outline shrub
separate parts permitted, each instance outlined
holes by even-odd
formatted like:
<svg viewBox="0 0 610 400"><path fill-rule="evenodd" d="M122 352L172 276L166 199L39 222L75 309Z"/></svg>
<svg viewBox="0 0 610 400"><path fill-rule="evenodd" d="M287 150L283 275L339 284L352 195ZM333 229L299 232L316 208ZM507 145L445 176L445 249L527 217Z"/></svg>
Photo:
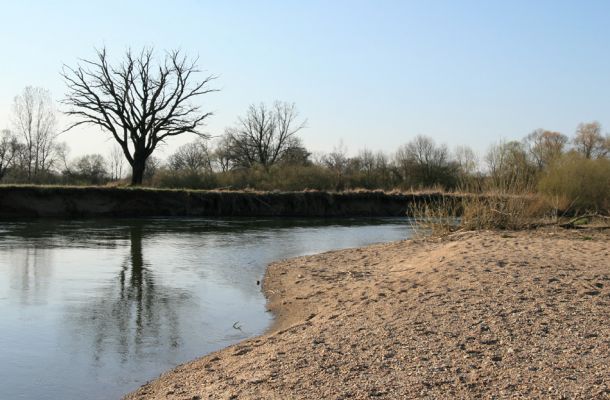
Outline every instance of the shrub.
<svg viewBox="0 0 610 400"><path fill-rule="evenodd" d="M152 185L157 187L166 188L206 189L211 189L217 187L217 180L215 175L190 171L188 170L172 171L164 169L157 171L153 179Z"/></svg>
<svg viewBox="0 0 610 400"><path fill-rule="evenodd" d="M464 196L462 200L462 213L460 227L466 230L481 230L485 229L516 230L527 229L537 224L546 214L546 210L540 207L536 196L528 195L524 194L520 195L497 193L489 193L481 195Z"/></svg>
<svg viewBox="0 0 610 400"><path fill-rule="evenodd" d="M588 159L580 155L572 153L564 156L555 161L543 174L539 182L539 191L545 195L549 202L553 203L567 211L579 213L589 211L608 213L610 206L610 159L605 158L597 159Z"/></svg>
<svg viewBox="0 0 610 400"><path fill-rule="evenodd" d="M434 236L444 235L456 230L515 230L528 229L539 225L542 219L547 216L548 207L541 207L538 196L525 194L520 195L493 193L479 195L469 194L463 195L443 196L429 200L410 204L409 213L414 219L414 226L416 230L423 229L426 233L430 233Z"/></svg>

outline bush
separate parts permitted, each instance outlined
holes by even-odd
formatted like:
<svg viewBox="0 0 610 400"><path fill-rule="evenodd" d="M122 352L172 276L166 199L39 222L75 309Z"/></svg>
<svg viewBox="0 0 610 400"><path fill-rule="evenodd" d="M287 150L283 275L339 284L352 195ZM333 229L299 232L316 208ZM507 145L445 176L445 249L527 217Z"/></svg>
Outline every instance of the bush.
<svg viewBox="0 0 610 400"><path fill-rule="evenodd" d="M574 153L565 155L554 162L543 174L539 182L539 189L549 201L564 210L578 213L588 211L607 213L610 209L610 160L606 158L596 159L588 159Z"/></svg>
<svg viewBox="0 0 610 400"><path fill-rule="evenodd" d="M523 194L519 195L509 194L497 194L490 193L482 195L465 196L462 200L462 214L460 226L466 230L482 230L486 229L515 230L527 229L536 225L546 216L546 209L540 207L539 203L536 196Z"/></svg>
<svg viewBox="0 0 610 400"><path fill-rule="evenodd" d="M409 213L414 219L416 228L422 228L425 232L430 233L434 236L441 236L457 230L517 230L528 229L539 225L548 214L548 208L541 206L537 196L524 194L520 195L487 193L480 195L468 194L464 195L444 196L426 201L410 204Z"/></svg>
<svg viewBox="0 0 610 400"><path fill-rule="evenodd" d="M190 171L189 170L173 171L164 169L157 171L153 178L152 185L157 187L166 188L204 189L211 189L217 187L217 180L215 175Z"/></svg>
<svg viewBox="0 0 610 400"><path fill-rule="evenodd" d="M244 189L296 191L308 189L325 190L333 190L336 184L334 174L330 171L322 167L315 165L302 166L296 165L275 165L266 170L265 168L258 166L250 168L238 169L217 174L218 186L224 188L228 188L237 190Z"/></svg>

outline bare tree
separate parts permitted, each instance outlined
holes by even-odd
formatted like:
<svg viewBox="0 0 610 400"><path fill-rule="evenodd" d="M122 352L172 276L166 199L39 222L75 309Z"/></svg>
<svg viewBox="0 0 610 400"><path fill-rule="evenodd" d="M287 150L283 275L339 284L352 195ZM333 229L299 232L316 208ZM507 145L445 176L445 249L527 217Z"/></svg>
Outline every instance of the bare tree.
<svg viewBox="0 0 610 400"><path fill-rule="evenodd" d="M437 145L433 139L426 136L418 135L405 145L401 146L397 151L395 157L396 166L400 172L404 184L409 186L430 187L439 184L449 187L453 185L454 175L455 171L449 160L449 152L446 145Z"/></svg>
<svg viewBox="0 0 610 400"><path fill-rule="evenodd" d="M147 158L145 168L145 172L143 176L143 181L152 181L154 177L162 166L162 163L160 159L153 155Z"/></svg>
<svg viewBox="0 0 610 400"><path fill-rule="evenodd" d="M69 146L64 142L60 142L55 146L55 150L57 163L61 165L60 167L60 172L64 175L70 176L72 173L70 164L68 161L70 150Z"/></svg>
<svg viewBox="0 0 610 400"><path fill-rule="evenodd" d="M230 137L224 134L217 143L213 153L214 167L221 172L226 172L230 170L233 164L232 160L231 151L231 144Z"/></svg>
<svg viewBox="0 0 610 400"><path fill-rule="evenodd" d="M339 144L333 148L333 151L323 156L321 161L325 166L336 174L340 178L345 174L349 161L348 150L343 141L344 140L340 140Z"/></svg>
<svg viewBox="0 0 610 400"><path fill-rule="evenodd" d="M468 146L457 146L454 151L455 160L460 169L461 172L466 175L473 175L477 172L478 164L478 158L473 149Z"/></svg>
<svg viewBox="0 0 610 400"><path fill-rule="evenodd" d="M485 158L489 171L489 177L490 189L517 193L531 190L535 183L536 173L536 167L532 165L522 142L516 141L505 142L503 141L491 146Z"/></svg>
<svg viewBox="0 0 610 400"><path fill-rule="evenodd" d="M19 144L16 137L8 130L3 130L0 134L0 181L3 179L7 172L13 165L18 155L20 148Z"/></svg>
<svg viewBox="0 0 610 400"><path fill-rule="evenodd" d="M226 132L230 145L231 157L236 165L242 167L251 167L258 164L266 168L280 161L288 151L296 147L302 146L295 134L305 127L305 121L297 123L298 113L293 103L277 102L269 109L263 102L257 106L251 104L245 117L239 118L235 127L229 128Z"/></svg>
<svg viewBox="0 0 610 400"><path fill-rule="evenodd" d="M52 166L55 141L58 134L56 128L56 114L50 94L46 89L28 86L14 99L13 116L13 121L16 133L24 140L23 161L27 176L27 180L31 181L36 178L42 173L48 172Z"/></svg>
<svg viewBox="0 0 610 400"><path fill-rule="evenodd" d="M559 132L555 132L542 129L537 129L531 133L524 139L524 143L526 146L530 156L538 168L538 169L542 169L550 164L554 160L561 156L568 141L567 137Z"/></svg>
<svg viewBox="0 0 610 400"><path fill-rule="evenodd" d="M110 151L108 158L108 164L110 168L110 178L115 181L123 178L124 156L123 151L120 145L115 144Z"/></svg>
<svg viewBox="0 0 610 400"><path fill-rule="evenodd" d="M361 171L368 175L372 175L376 167L376 159L375 154L370 150L366 148L360 150L357 158L358 162L358 166Z"/></svg>
<svg viewBox="0 0 610 400"><path fill-rule="evenodd" d="M212 162L209 149L206 142L200 139L194 142L183 145L178 148L176 152L171 155L168 160L169 168L175 171L185 170L191 173L210 172L212 171Z"/></svg>
<svg viewBox="0 0 610 400"><path fill-rule="evenodd" d="M608 138L604 138L601 133L601 124L596 121L588 123L582 123L578 125L575 138L573 139L573 143L577 151L583 155L584 157L589 159L594 158L600 158L605 156L610 150L606 145Z"/></svg>
<svg viewBox="0 0 610 400"><path fill-rule="evenodd" d="M108 174L105 161L103 156L99 154L89 154L78 158L74 161L72 170L74 171L73 176L82 182L97 185L104 183L108 179Z"/></svg>
<svg viewBox="0 0 610 400"><path fill-rule="evenodd" d="M121 147L124 155L132 168L132 185L142 184L147 160L160 143L173 136L189 132L204 136L199 130L204 120L210 116L211 112L202 112L201 106L191 103L195 98L216 90L208 87L214 76L208 76L199 81L194 81L196 75L200 72L197 67L197 59L190 61L178 51L167 52L162 62L157 63L152 49L145 49L135 56L131 51L127 51L121 63L116 65L110 64L106 49L98 50L95 60L85 60L75 68L64 66L62 75L68 87L68 92L63 103L69 107L67 114L79 118L68 129L83 124L94 124L109 132Z"/></svg>
<svg viewBox="0 0 610 400"><path fill-rule="evenodd" d="M405 150L408 157L419 165L430 166L441 166L447 162L449 153L446 145L437 146L434 141L434 140L426 136L418 135L406 145Z"/></svg>
<svg viewBox="0 0 610 400"><path fill-rule="evenodd" d="M378 151L375 156L375 169L376 169L382 184L387 188L391 183L391 163L388 156L382 151Z"/></svg>

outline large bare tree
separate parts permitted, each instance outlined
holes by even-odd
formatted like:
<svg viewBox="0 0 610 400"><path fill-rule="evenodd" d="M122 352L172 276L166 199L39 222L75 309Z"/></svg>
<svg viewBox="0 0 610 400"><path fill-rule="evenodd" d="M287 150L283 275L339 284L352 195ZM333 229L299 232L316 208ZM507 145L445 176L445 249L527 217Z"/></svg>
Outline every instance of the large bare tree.
<svg viewBox="0 0 610 400"><path fill-rule="evenodd" d="M13 118L15 133L23 139L23 150L22 154L24 166L28 181L36 180L42 174L47 172L52 168L55 143L58 134L55 109L49 92L42 88L28 86L14 99Z"/></svg>
<svg viewBox="0 0 610 400"><path fill-rule="evenodd" d="M147 160L158 146L167 139L187 132L205 136L200 130L204 120L210 116L211 112L203 112L201 106L193 103L197 97L215 91L208 86L215 77L209 76L196 80L198 74L197 59L190 60L178 51L167 52L162 60L158 62L152 49L145 49L137 54L127 51L120 63L111 64L107 52L104 48L96 52L96 57L92 60L84 60L74 68L64 66L62 75L68 87L68 93L62 102L70 108L65 112L78 119L68 129L83 124L99 125L103 130L109 132L121 147L125 157L132 168L132 184L137 185L142 183Z"/></svg>
<svg viewBox="0 0 610 400"><path fill-rule="evenodd" d="M298 113L293 103L275 102L271 109L262 103L258 105L251 105L248 110L247 115L238 119L238 123L234 127L227 129L226 133L233 163L237 166L244 167L251 167L255 165L261 165L266 168L280 161L295 148L302 147L301 142L295 134L305 127L305 121L298 122Z"/></svg>

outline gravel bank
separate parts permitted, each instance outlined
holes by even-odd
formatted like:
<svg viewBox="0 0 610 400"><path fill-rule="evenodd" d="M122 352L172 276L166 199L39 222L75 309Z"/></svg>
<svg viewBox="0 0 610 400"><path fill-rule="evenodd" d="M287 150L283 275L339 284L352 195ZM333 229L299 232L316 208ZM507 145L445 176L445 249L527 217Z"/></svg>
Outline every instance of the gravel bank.
<svg viewBox="0 0 610 400"><path fill-rule="evenodd" d="M279 262L269 266L264 284L270 308L277 316L276 323L268 333L180 366L128 395L125 399L209 399L486 398L559 398L582 399L610 398L610 234L568 231L492 232L458 234L444 240L415 240L332 252Z"/></svg>

